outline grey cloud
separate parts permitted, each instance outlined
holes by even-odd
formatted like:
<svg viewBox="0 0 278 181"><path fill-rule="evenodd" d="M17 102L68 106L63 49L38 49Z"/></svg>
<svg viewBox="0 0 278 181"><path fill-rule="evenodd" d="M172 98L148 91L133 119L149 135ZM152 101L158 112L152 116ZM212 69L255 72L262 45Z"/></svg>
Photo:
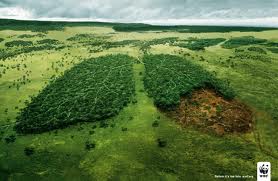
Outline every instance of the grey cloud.
<svg viewBox="0 0 278 181"><path fill-rule="evenodd" d="M66 0L47 0L43 1L35 0L0 0L0 8L19 7L31 13L33 18L83 18L102 19L128 21L141 21L153 19L198 19L214 18L229 19L244 18L248 19L257 18L269 18L278 17L278 11L277 0L135 0ZM0 13L1 17L6 16Z"/></svg>

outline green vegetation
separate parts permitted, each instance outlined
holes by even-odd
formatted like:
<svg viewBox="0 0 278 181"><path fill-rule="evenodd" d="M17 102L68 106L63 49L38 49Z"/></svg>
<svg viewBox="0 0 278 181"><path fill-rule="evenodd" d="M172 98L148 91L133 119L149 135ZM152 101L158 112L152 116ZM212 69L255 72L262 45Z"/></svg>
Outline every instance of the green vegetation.
<svg viewBox="0 0 278 181"><path fill-rule="evenodd" d="M6 136L5 141L7 144L15 142L16 138L15 135L11 135L7 137Z"/></svg>
<svg viewBox="0 0 278 181"><path fill-rule="evenodd" d="M148 52L150 49L152 45L156 45L163 44L163 45L167 44L171 45L175 43L177 40L178 42L178 38L176 37L168 37L166 38L154 39L147 41L145 41L139 44L138 46L139 46L141 51L144 53L148 53Z"/></svg>
<svg viewBox="0 0 278 181"><path fill-rule="evenodd" d="M251 51L263 54L267 54L267 53L263 48L259 47L249 47L248 50Z"/></svg>
<svg viewBox="0 0 278 181"><path fill-rule="evenodd" d="M149 41L145 42L144 46L148 46L162 44L173 44L178 41L178 38L176 37L166 37L168 38L154 39L153 39Z"/></svg>
<svg viewBox="0 0 278 181"><path fill-rule="evenodd" d="M91 34L76 34L76 35L67 39L69 41L76 41L80 42L86 40L84 41L88 41L95 38L95 35Z"/></svg>
<svg viewBox="0 0 278 181"><path fill-rule="evenodd" d="M256 53L241 52L237 52L239 53L236 53L234 57L231 58L235 58L237 60L241 60L245 61L248 60L255 61L270 62L271 60L272 59L264 54Z"/></svg>
<svg viewBox="0 0 278 181"><path fill-rule="evenodd" d="M92 26L112 26L118 24L116 23L112 23L92 22L63 22L43 21L36 21L22 20L4 19L0 19L0 30L10 30L23 31L42 32L55 31L60 31L64 30L65 27L73 27Z"/></svg>
<svg viewBox="0 0 278 181"><path fill-rule="evenodd" d="M57 46L49 44L45 44L45 45L38 46L34 46L24 47L22 49L10 50L0 50L0 60L5 60L19 55L28 53L37 51L48 50L60 50L66 47L62 45L61 46Z"/></svg>
<svg viewBox="0 0 278 181"><path fill-rule="evenodd" d="M32 46L33 44L33 42L31 41L15 40L14 41L8 42L5 43L5 46L8 47L14 47L21 46L25 47L28 46Z"/></svg>
<svg viewBox="0 0 278 181"><path fill-rule="evenodd" d="M176 56L166 55L149 55L144 57L144 61L146 69L146 72L144 80L144 84L147 91L153 98L156 106L167 109L170 109L177 106L180 102L180 96L189 94L195 89L206 87L214 89L228 99L234 98L235 94L233 90L229 86L227 82L224 82L217 79L201 67L189 61Z"/></svg>
<svg viewBox="0 0 278 181"><path fill-rule="evenodd" d="M45 34L39 33L37 34L32 35L34 34L23 34L18 36L18 38L31 38L38 37L42 38L46 36Z"/></svg>
<svg viewBox="0 0 278 181"><path fill-rule="evenodd" d="M278 48L266 48L273 53L278 53Z"/></svg>
<svg viewBox="0 0 278 181"><path fill-rule="evenodd" d="M223 48L229 49L233 48L237 48L241 46L252 45L261 44L267 42L267 40L265 39L256 38L252 36L245 36L241 37L236 37L231 39L227 41L223 44L222 45Z"/></svg>
<svg viewBox="0 0 278 181"><path fill-rule="evenodd" d="M66 27L84 27L89 26L104 27L102 26L112 27L116 31L124 32L141 31L174 31L184 33L195 33L218 32L231 32L235 31L246 32L258 32L270 30L275 30L278 28L254 27L243 27L237 26L239 27L217 26L189 26L185 25L175 26L164 26L154 25L130 23L131 24L115 23L91 22L63 22L41 21L32 21L20 20L4 19L0 19L0 30L9 30L28 31L39 32L58 31L62 31Z"/></svg>
<svg viewBox="0 0 278 181"><path fill-rule="evenodd" d="M125 106L129 103L134 92L134 84L132 76L132 60L130 57L123 55L118 55L116 56L108 56L87 60L77 65L73 68L65 73L64 75L48 85L37 97L32 98L31 102L22 111L17 119L16 130L21 133L38 133L64 127L79 122L83 122L101 120L116 115Z"/></svg>
<svg viewBox="0 0 278 181"><path fill-rule="evenodd" d="M157 25L139 24L117 24L119 25L114 25L113 28L116 31L124 32L141 31L175 31L185 33L198 33L217 32L230 32L234 31L247 32L254 31L252 32L257 32L269 30L276 30L276 28L255 27L235 27L215 26L189 26L185 25L175 26L161 26Z"/></svg>
<svg viewBox="0 0 278 181"><path fill-rule="evenodd" d="M54 45L59 44L59 41L54 39L45 39L37 41L38 44L49 44Z"/></svg>
<svg viewBox="0 0 278 181"><path fill-rule="evenodd" d="M101 36L93 34L76 34L76 35L67 39L69 41L75 41L81 43L87 43L85 44L90 45L97 46L103 44L108 37L109 39L109 36Z"/></svg>
<svg viewBox="0 0 278 181"><path fill-rule="evenodd" d="M167 141L163 140L159 138L158 140L157 138L158 146L161 147L165 147L167 145Z"/></svg>
<svg viewBox="0 0 278 181"><path fill-rule="evenodd" d="M63 25L61 25L61 23L54 22L40 21L26 21L7 19L0 19L0 30L13 30L24 31L28 31L30 30L34 32L44 32L52 30L61 30L63 29Z"/></svg>
<svg viewBox="0 0 278 181"><path fill-rule="evenodd" d="M95 143L91 143L90 141L86 141L85 144L85 148L86 150L90 150L94 148L95 148L96 144L95 146Z"/></svg>
<svg viewBox="0 0 278 181"><path fill-rule="evenodd" d="M35 150L33 147L26 147L24 150L24 152L26 156L30 156L34 154Z"/></svg>
<svg viewBox="0 0 278 181"><path fill-rule="evenodd" d="M0 43L3 41L5 40L2 38L0 38Z"/></svg>
<svg viewBox="0 0 278 181"><path fill-rule="evenodd" d="M156 30L160 32L115 32L111 27L117 24L63 23L56 23L58 27L40 24L36 22L22 22L20 25L15 21L9 25L0 24L0 35L5 41L0 44L0 57L4 55L10 55L9 59L1 59L0 64L0 180L54 180L205 180L210 181L215 180L214 175L249 175L256 179L256 162L264 160L276 163L278 156L278 139L272 139L278 137L277 125L278 115L278 69L277 54L271 53L268 48L277 48L278 30L259 32L232 32L233 27L226 33L196 33L188 34L186 30ZM20 116L22 108L31 110L26 102L31 102L44 92L46 87L50 87L67 72L72 70L85 60L93 63L92 57L97 58L111 54L123 54L134 57L131 71L134 80L135 91L130 102L114 116L97 121L95 120L74 124L63 129L57 129L39 134L18 134L14 128L17 123L16 117ZM253 110L254 128L250 133L226 134L220 137L189 126L181 127L174 119L155 107L154 98L149 96L144 86L144 79L148 72L142 59L144 51L152 56L159 54L177 55L170 59L169 63L178 56L183 63L190 62L189 67L202 67L200 71L210 75L218 80L228 80L232 89L236 94L236 100L245 104ZM186 42L193 37L197 40L222 38L228 40L232 37L251 36L257 39L266 39L267 42L255 45L241 46L235 49L224 49L220 46L213 46L203 51L191 51L186 48L180 48L177 44ZM7 42L18 40L20 35L41 33L30 33L30 31L47 31L44 37L33 37L22 39L34 42L32 46L8 48L3 45ZM163 76L170 80L170 76L177 82L176 77L184 81L184 77L176 76L187 68L182 67L177 69L177 74L165 69ZM81 34L91 34L80 41L67 41L68 38ZM75 87L77 93L85 86L79 84L86 82L85 75L83 76ZM267 54L260 53L248 50L249 47L258 47L267 50ZM37 44L42 39L59 40L58 44L52 45L51 43ZM278 180L277 167L272 166L272 180ZM83 108L81 101L68 105ZM223 106L218 106L215 111L219 113L225 110ZM164 82L158 86L165 87L174 83ZM55 102L62 103L63 94ZM204 107L205 111L215 109L212 107ZM65 91L68 87L62 87L58 92ZM192 102L193 106L199 106L198 102ZM92 105L88 104L87 108L91 111ZM121 73L128 71L126 66ZM89 87L96 89L101 86L93 86ZM78 82L74 79L68 82ZM221 31L220 27L214 31ZM102 74L98 68L97 73Z"/></svg>
<svg viewBox="0 0 278 181"><path fill-rule="evenodd" d="M108 40L109 36L101 36L93 34L76 34L76 35L67 39L69 41L76 43L81 43L89 49L91 53L94 53L102 51L105 48L107 48L107 46L110 46L110 42L107 42L107 38Z"/></svg>
<svg viewBox="0 0 278 181"><path fill-rule="evenodd" d="M168 44L168 45L181 47L190 49L191 50L203 50L206 48L204 47L214 46L226 40L223 38L204 39L190 38L186 40L181 40L177 37L168 37L166 38L154 39L147 41L137 42L133 45L141 47L139 49L145 53L146 53L150 50L151 46L156 45L164 45Z"/></svg>
<svg viewBox="0 0 278 181"><path fill-rule="evenodd" d="M102 46L103 49L116 48L127 46L138 46L136 45L140 44L140 40L123 40L123 41L107 42L105 42Z"/></svg>
<svg viewBox="0 0 278 181"><path fill-rule="evenodd" d="M265 45L269 47L278 47L278 42L267 42Z"/></svg>
<svg viewBox="0 0 278 181"><path fill-rule="evenodd" d="M0 60L5 60L19 55L22 54L38 51L47 50L60 50L66 47L62 43L57 40L53 39L42 39L44 40L39 40L35 43L31 42L33 41L16 40L8 42L5 43L5 46L8 47L7 49L0 49ZM15 47L16 47L16 49L8 49Z"/></svg>
<svg viewBox="0 0 278 181"><path fill-rule="evenodd" d="M192 38L183 43L177 43L176 46L177 46L190 49L191 50L205 50L205 47L214 46L226 40L227 39L222 38L208 39L198 39Z"/></svg>

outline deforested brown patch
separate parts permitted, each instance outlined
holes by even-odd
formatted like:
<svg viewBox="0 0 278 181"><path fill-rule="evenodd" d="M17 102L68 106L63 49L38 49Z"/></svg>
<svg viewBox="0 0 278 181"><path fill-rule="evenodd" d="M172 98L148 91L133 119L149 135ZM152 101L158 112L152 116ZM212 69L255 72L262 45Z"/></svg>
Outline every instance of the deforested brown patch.
<svg viewBox="0 0 278 181"><path fill-rule="evenodd" d="M215 91L206 89L199 89L201 90L194 91L190 97L182 97L179 107L172 111L168 111L166 112L170 117L174 117L177 121L179 123L184 126L194 125L203 130L207 131L211 131L219 135L222 135L228 133L244 133L249 132L252 128L252 111L244 104L236 100L226 100L222 97L218 95Z"/></svg>

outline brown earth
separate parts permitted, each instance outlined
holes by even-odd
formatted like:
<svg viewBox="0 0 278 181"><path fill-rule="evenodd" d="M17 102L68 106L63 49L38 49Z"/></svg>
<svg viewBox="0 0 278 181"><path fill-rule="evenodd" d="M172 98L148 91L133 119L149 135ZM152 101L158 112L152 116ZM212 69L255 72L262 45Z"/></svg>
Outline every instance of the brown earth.
<svg viewBox="0 0 278 181"><path fill-rule="evenodd" d="M253 120L252 111L244 104L236 100L226 100L222 97L218 95L215 91L206 89L201 89L193 92L191 97L187 98L183 97L178 108L172 111L166 111L166 114L176 119L178 123L184 126L194 125L199 128L203 130L216 133L218 135L222 135L228 133L245 133L251 131Z"/></svg>

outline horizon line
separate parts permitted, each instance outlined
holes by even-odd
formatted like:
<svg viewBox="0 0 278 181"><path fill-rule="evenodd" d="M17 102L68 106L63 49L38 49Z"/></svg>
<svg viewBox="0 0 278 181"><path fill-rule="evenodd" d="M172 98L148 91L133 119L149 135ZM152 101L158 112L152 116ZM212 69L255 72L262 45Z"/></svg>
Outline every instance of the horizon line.
<svg viewBox="0 0 278 181"><path fill-rule="evenodd" d="M133 21L121 19L117 20L116 19L88 18L58 18L60 17L52 18L21 18L5 17L1 17L0 15L0 19L12 20L23 21L31 21L54 22L70 22L74 23L78 22L91 23L95 22L102 23L108 23L131 24L143 24L163 26L219 26L242 27L259 27L278 28L278 17L261 18L245 19L241 19L237 18L233 19L223 19L217 18L211 19L213 18L207 19L192 19L194 18L186 19L174 19L142 20L137 20Z"/></svg>

